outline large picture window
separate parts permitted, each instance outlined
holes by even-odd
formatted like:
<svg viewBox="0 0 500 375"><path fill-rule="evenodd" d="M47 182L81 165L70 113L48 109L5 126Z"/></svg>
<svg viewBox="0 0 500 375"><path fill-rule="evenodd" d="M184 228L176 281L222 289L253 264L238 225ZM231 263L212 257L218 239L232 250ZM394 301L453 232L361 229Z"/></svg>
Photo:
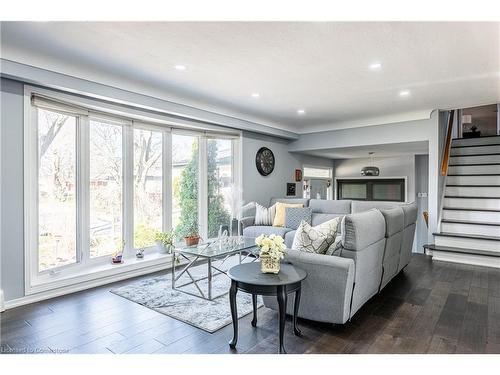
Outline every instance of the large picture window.
<svg viewBox="0 0 500 375"><path fill-rule="evenodd" d="M76 232L76 127L77 121L76 117L42 109L38 111L38 198L38 240L39 244L38 253L38 270L43 271L77 262Z"/></svg>
<svg viewBox="0 0 500 375"><path fill-rule="evenodd" d="M120 248L123 240L123 198L122 193L123 183L122 126L95 120L90 120L90 184L89 188L90 196L90 257L93 258L112 254L116 249Z"/></svg>
<svg viewBox="0 0 500 375"><path fill-rule="evenodd" d="M145 112L138 120L123 113L119 115L79 106L78 100L67 94L54 94L55 99L32 93L39 89L45 94L48 90L32 88L27 94L25 141L27 154L25 165L27 218L26 222L27 292L38 291L67 285L56 281L73 280L95 273L104 276L108 269L115 273L121 267L111 265L110 258L113 253L123 250L124 264L147 264L147 260L137 262L135 256L136 249L145 249L147 258L150 253L168 263L171 258L156 252L155 240L156 233L172 230L179 242L187 235L197 233L204 239L217 236L221 226L229 226L237 203L238 171L237 167L239 141L237 135L212 134L208 131L174 128L167 123L158 123L158 117L148 124ZM59 97L69 98L71 102L59 101ZM152 257L151 264L157 264Z"/></svg>

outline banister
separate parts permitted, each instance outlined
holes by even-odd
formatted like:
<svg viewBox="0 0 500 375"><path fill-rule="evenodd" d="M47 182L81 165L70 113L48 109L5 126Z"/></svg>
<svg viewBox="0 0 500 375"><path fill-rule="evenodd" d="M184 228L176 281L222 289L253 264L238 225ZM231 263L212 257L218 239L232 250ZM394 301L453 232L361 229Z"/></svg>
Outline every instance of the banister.
<svg viewBox="0 0 500 375"><path fill-rule="evenodd" d="M448 123L447 132L442 161L441 166L441 174L442 176L446 176L448 171L449 160L450 154L452 135L452 131L454 118L455 110L451 110L449 116Z"/></svg>

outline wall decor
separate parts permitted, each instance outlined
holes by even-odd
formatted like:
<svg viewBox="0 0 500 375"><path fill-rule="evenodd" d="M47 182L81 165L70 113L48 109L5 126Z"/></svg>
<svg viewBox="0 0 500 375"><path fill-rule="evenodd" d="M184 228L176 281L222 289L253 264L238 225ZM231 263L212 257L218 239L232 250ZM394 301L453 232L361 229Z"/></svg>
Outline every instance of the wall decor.
<svg viewBox="0 0 500 375"><path fill-rule="evenodd" d="M256 157L256 165L257 169L262 176L266 176L272 173L274 169L275 165L275 158L273 152L269 148L265 147L261 147L257 152Z"/></svg>
<svg viewBox="0 0 500 375"><path fill-rule="evenodd" d="M299 182L302 181L302 170L300 169L296 169L295 172L295 182Z"/></svg>
<svg viewBox="0 0 500 375"><path fill-rule="evenodd" d="M296 184L294 183L287 183L286 194L286 196L296 196Z"/></svg>

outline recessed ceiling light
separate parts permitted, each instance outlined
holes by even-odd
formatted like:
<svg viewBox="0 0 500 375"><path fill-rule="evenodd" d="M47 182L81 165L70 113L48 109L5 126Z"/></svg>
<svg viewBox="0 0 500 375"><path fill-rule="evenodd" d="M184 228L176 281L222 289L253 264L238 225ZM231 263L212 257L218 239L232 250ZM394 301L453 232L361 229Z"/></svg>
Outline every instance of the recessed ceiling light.
<svg viewBox="0 0 500 375"><path fill-rule="evenodd" d="M399 93L400 96L403 97L408 97L410 95L410 91L408 90L401 90Z"/></svg>
<svg viewBox="0 0 500 375"><path fill-rule="evenodd" d="M373 71L377 71L381 69L382 65L381 63L378 62L370 64L369 68Z"/></svg>
<svg viewBox="0 0 500 375"><path fill-rule="evenodd" d="M186 66L185 65L181 65L179 64L174 66L175 69L180 71L184 71L186 70Z"/></svg>
<svg viewBox="0 0 500 375"><path fill-rule="evenodd" d="M251 97L255 98L259 98L260 96L260 94L258 93L253 93L252 92Z"/></svg>
<svg viewBox="0 0 500 375"><path fill-rule="evenodd" d="M297 114L302 115L303 115L307 112L303 109L298 109L297 112Z"/></svg>

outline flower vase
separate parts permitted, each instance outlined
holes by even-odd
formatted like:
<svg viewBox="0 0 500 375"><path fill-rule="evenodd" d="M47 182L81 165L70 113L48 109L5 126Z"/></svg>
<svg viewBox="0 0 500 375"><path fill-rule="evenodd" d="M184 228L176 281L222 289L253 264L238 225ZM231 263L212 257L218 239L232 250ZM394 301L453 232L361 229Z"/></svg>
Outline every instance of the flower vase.
<svg viewBox="0 0 500 375"><path fill-rule="evenodd" d="M280 260L274 258L267 255L262 255L260 256L261 268L261 272L263 273L267 273L278 274L280 270Z"/></svg>

